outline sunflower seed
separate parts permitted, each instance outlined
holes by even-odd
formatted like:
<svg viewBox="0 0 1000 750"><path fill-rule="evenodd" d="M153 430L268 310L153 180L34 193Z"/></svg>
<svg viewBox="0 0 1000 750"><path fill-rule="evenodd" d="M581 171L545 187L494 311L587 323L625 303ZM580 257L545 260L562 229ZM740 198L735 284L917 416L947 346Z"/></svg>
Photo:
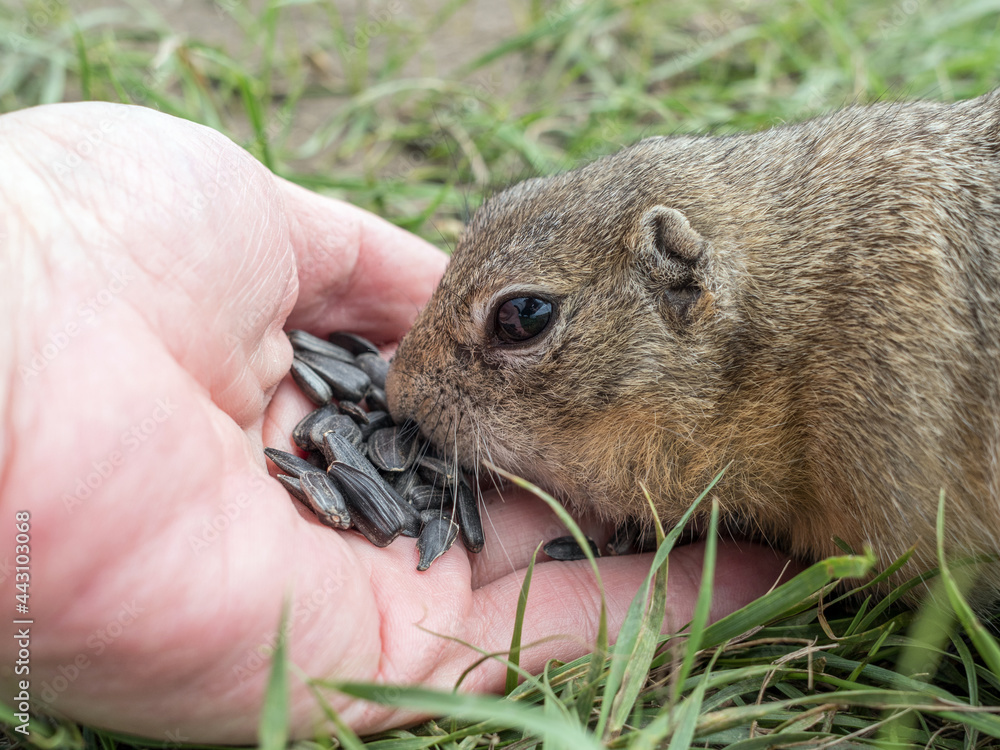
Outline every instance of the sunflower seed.
<svg viewBox="0 0 1000 750"><path fill-rule="evenodd" d="M564 536L550 541L543 546L543 550L551 559L562 561L568 561L586 559L586 555L584 551L573 536ZM600 557L600 553L597 546L596 542L588 537L587 541L594 557Z"/></svg>
<svg viewBox="0 0 1000 750"><path fill-rule="evenodd" d="M394 423L390 415L384 411L379 410L375 411L371 411L367 413L368 423L360 426L363 439L367 441L368 437L375 431L387 427L393 426Z"/></svg>
<svg viewBox="0 0 1000 750"><path fill-rule="evenodd" d="M346 363L336 359L308 351L296 351L294 357L308 365L329 385L335 397L339 400L360 401L364 396L370 385L370 378L363 372L352 364Z"/></svg>
<svg viewBox="0 0 1000 750"><path fill-rule="evenodd" d="M426 571L435 560L450 549L458 535L459 527L454 521L438 513L426 520L425 524L418 538L416 545L419 555L417 570Z"/></svg>
<svg viewBox="0 0 1000 750"><path fill-rule="evenodd" d="M265 448L263 453L280 469L287 474L299 479L302 474L317 471L317 467L312 464L308 461L293 454L272 448Z"/></svg>
<svg viewBox="0 0 1000 750"><path fill-rule="evenodd" d="M379 469L389 472L402 472L412 466L416 458L418 445L415 436L405 437L403 432L397 427L388 427L372 433L368 439L368 456L372 463Z"/></svg>
<svg viewBox="0 0 1000 750"><path fill-rule="evenodd" d="M626 521L618 525L615 529L613 536L606 546L608 554L613 556L626 555L633 551L641 533L641 527L635 522Z"/></svg>
<svg viewBox="0 0 1000 750"><path fill-rule="evenodd" d="M377 481L382 480L376 470L358 449L344 436L334 432L328 432L323 437L324 454L330 462L339 461L350 465L357 470L361 471Z"/></svg>
<svg viewBox="0 0 1000 750"><path fill-rule="evenodd" d="M286 332L294 351L308 351L337 359L346 363L353 364L355 359L351 353L342 347L301 330L294 329Z"/></svg>
<svg viewBox="0 0 1000 750"><path fill-rule="evenodd" d="M356 334L345 332L333 332L328 337L330 342L347 350L355 356L367 352L378 355L380 354L378 348L368 340Z"/></svg>
<svg viewBox="0 0 1000 750"><path fill-rule="evenodd" d="M330 415L339 414L336 405L329 404L312 411L305 416L294 428L292 434L293 441L300 448L307 451L316 449L320 445L310 438L310 432L312 428L317 422Z"/></svg>
<svg viewBox="0 0 1000 750"><path fill-rule="evenodd" d="M446 504L451 502L451 493L448 489L441 487L434 487L427 484L419 483L408 493L403 496L418 510L422 511L435 508L441 508Z"/></svg>
<svg viewBox="0 0 1000 750"><path fill-rule="evenodd" d="M383 411L388 411L388 405L386 393L383 389L372 385L366 394L365 399L370 408Z"/></svg>
<svg viewBox="0 0 1000 750"><path fill-rule="evenodd" d="M404 524L401 533L404 536L415 538L419 537L423 524L421 520L419 512L409 504L404 501L399 504L404 516ZM399 498L397 494L396 498L398 503Z"/></svg>
<svg viewBox="0 0 1000 750"><path fill-rule="evenodd" d="M424 455L419 458L417 462L419 466L418 472L426 481L432 484L446 484L453 487L458 481L459 471L457 466L449 463L442 459L428 455Z"/></svg>
<svg viewBox="0 0 1000 750"><path fill-rule="evenodd" d="M281 474L274 476L288 492L288 493L301 502L308 505L308 500L301 487L300 481L297 477Z"/></svg>
<svg viewBox="0 0 1000 750"><path fill-rule="evenodd" d="M470 552L477 553L481 551L485 543L485 539L477 497L463 477L456 485L457 494L455 498L455 506L457 513L459 525L463 543Z"/></svg>
<svg viewBox="0 0 1000 750"><path fill-rule="evenodd" d="M319 449L314 449L307 452L306 461L321 471L325 471L328 464L329 463Z"/></svg>
<svg viewBox="0 0 1000 750"><path fill-rule="evenodd" d="M350 417L358 424L363 426L369 423L369 418L368 413L363 410L358 404L349 400L339 400L339 408L341 413Z"/></svg>
<svg viewBox="0 0 1000 750"><path fill-rule="evenodd" d="M380 547L387 546L401 533L406 522L402 508L384 490L383 486L363 472L351 465L340 461L333 461L328 470L330 474L344 490L344 495L353 518L354 525L370 542Z"/></svg>
<svg viewBox="0 0 1000 750"><path fill-rule="evenodd" d="M351 523L376 546L385 546L400 534L417 537L420 556L419 570L425 570L461 536L466 547L476 553L484 546L484 536L477 499L458 466L452 466L420 436L417 425L409 421L397 428L388 412L384 388L388 365L373 344L354 334L332 334L329 343L298 329L287 332L295 353L291 374L305 394L319 406L300 420L293 431L293 442L308 454L305 459L283 451L265 449L269 459L284 472L277 477L288 493L311 508L325 525L346 529ZM361 399L371 411L360 408Z"/></svg>
<svg viewBox="0 0 1000 750"><path fill-rule="evenodd" d="M325 380L314 370L301 360L293 358L290 370L291 376L305 396L316 405L321 406L330 402L333 397L333 390Z"/></svg>
<svg viewBox="0 0 1000 750"><path fill-rule="evenodd" d="M390 363L379 354L366 351L359 354L355 358L355 365L369 376L372 384L376 387L384 391L386 384L386 378Z"/></svg>
<svg viewBox="0 0 1000 750"><path fill-rule="evenodd" d="M341 436L334 433L328 433L325 437L326 454L331 457L331 463L336 462L345 463L364 474L381 488L382 493L390 498L396 505L400 506L404 517L403 531L404 535L415 536L419 533L419 514L392 486L359 451Z"/></svg>
<svg viewBox="0 0 1000 750"><path fill-rule="evenodd" d="M409 503L412 504L412 499L411 494L418 486L424 486L421 481L414 472L398 472L387 477L389 482L400 496Z"/></svg>
<svg viewBox="0 0 1000 750"><path fill-rule="evenodd" d="M346 438L357 448L362 444L361 430L351 418L334 409L333 413L316 422L310 431L309 438L314 445L323 448L325 433L334 432Z"/></svg>
<svg viewBox="0 0 1000 750"><path fill-rule="evenodd" d="M346 501L338 486L333 481L327 473L317 471L302 474L300 478L301 489L306 496L308 504L320 521L329 526L340 529L347 529L351 527L351 518Z"/></svg>

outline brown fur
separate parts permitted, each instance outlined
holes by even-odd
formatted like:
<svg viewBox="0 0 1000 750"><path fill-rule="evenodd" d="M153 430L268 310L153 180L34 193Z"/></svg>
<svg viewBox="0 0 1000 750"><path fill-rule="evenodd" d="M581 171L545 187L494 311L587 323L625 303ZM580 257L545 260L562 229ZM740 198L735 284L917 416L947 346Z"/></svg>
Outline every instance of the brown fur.
<svg viewBox="0 0 1000 750"><path fill-rule="evenodd" d="M837 553L836 535L859 551L870 544L885 563L917 544L917 571L934 565L934 527L939 490L946 491L947 542L953 551L1000 552L1000 92L957 104L915 103L852 108L806 123L730 137L653 138L570 173L521 183L492 198L478 211L460 242L441 285L398 350L387 387L395 418L416 417L429 437L469 466L486 457L578 505L593 507L612 519L645 514L640 482L647 484L665 521L676 518L727 463L733 462L716 493L729 517L807 559ZM518 348L499 344L491 332L496 296L502 288L524 297L539 294L558 301L557 319L546 333ZM989 571L988 589L1000 590L1000 572Z"/></svg>

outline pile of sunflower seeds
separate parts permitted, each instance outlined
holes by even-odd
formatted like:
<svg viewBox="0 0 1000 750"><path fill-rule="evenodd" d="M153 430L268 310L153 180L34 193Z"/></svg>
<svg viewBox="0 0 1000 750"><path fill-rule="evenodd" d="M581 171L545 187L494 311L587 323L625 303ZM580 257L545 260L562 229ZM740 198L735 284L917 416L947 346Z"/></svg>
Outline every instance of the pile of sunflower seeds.
<svg viewBox="0 0 1000 750"><path fill-rule="evenodd" d="M337 529L355 529L377 546L385 547L400 535L417 538L418 570L427 570L433 561L449 549L459 535L469 552L480 552L485 541L477 498L461 471L435 454L431 445L422 439L415 424L396 425L389 415L384 386L389 365L372 343L352 333L336 332L327 341L297 329L287 332L295 354L290 373L301 390L317 407L294 427L292 438L305 457L266 447L265 454L283 473L276 476L291 495L311 509L322 523Z"/></svg>

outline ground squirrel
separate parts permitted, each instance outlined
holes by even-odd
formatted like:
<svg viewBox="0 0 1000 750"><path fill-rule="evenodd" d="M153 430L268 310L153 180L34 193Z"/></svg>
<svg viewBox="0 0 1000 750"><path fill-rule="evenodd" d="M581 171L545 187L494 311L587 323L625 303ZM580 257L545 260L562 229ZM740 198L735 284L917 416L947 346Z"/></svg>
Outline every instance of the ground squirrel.
<svg viewBox="0 0 1000 750"><path fill-rule="evenodd" d="M725 516L806 560L837 553L836 535L860 552L869 544L884 563L917 544L914 572L935 564L935 519L940 489L946 492L947 543L953 551L1000 552L1000 97L1000 91L954 105L923 102L854 107L803 123L734 136L651 138L575 171L517 184L487 201L466 228L440 286L395 354L387 394L395 419L415 418L431 441L469 467L485 457L553 492L570 505L594 508L610 520L649 516L640 485L647 486L664 521L674 521L722 468L730 465L715 493ZM1000 591L1000 565L986 575L986 590Z"/></svg>

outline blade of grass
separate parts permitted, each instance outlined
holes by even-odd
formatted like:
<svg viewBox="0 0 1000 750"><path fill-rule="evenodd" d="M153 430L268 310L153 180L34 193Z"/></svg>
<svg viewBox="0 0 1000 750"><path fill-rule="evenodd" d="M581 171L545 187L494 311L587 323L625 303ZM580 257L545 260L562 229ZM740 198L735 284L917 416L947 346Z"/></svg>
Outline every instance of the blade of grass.
<svg viewBox="0 0 1000 750"><path fill-rule="evenodd" d="M77 53L78 65L78 75L83 99L87 100L91 98L91 83L92 73L88 57L87 45L78 26L74 26L73 31L73 38Z"/></svg>
<svg viewBox="0 0 1000 750"><path fill-rule="evenodd" d="M646 498L653 513L658 543L658 549L650 574L655 571L651 600L649 596L649 576L646 583L634 597L635 615L641 614L641 609L649 599L648 608L637 632L624 636L620 634L612 656L613 662L625 664L620 679L620 687L615 694L609 691L610 679L606 685L603 705L612 704L605 737L618 736L633 710L640 693L648 679L651 662L655 654L666 613L668 567L667 563L669 548L660 551L665 539L663 528L647 491ZM633 606L630 607L628 615L633 615Z"/></svg>
<svg viewBox="0 0 1000 750"><path fill-rule="evenodd" d="M538 679L537 677L505 657L506 652L489 652L475 645L454 636L449 636L427 630L419 626L419 628L439 637L460 644L469 650L481 654L480 658L469 664L456 680L454 689L458 690L468 675L477 669L479 665L488 660L496 660L505 665L508 671L513 669L525 682L514 689L508 697L515 698L521 698L524 694L519 688L524 688L537 690L544 696L552 691L546 681ZM552 636L529 644L525 648L537 647L549 640L556 640L559 636Z"/></svg>
<svg viewBox="0 0 1000 750"><path fill-rule="evenodd" d="M737 611L721 619L707 628L702 639L705 647L716 646L735 638L763 623L798 612L816 602L818 593L843 578L853 578L865 575L875 563L874 557L870 554L866 556L850 556L832 557L814 564L774 590Z"/></svg>
<svg viewBox="0 0 1000 750"><path fill-rule="evenodd" d="M572 28L582 15L588 12L586 4L582 5L558 17L552 16L545 20L540 19L536 25L524 32L497 44L494 48L481 55L465 65L457 71L457 75L463 77L470 73L510 54L531 47L549 35L556 36L565 30Z"/></svg>
<svg viewBox="0 0 1000 750"><path fill-rule="evenodd" d="M647 639L658 637L660 626L656 627L656 634L650 634L648 627L644 629L643 615L654 578L662 573L665 585L669 555L693 514L704 499L718 483L729 466L720 472L695 500L667 535L660 542L649 571L643 584L631 602L621 627L604 689L604 699L595 732L599 736L604 737L617 730L612 728L616 722L609 723L611 712L625 676L626 669L636 650L644 633ZM655 610L650 605L648 617L655 617ZM657 534L663 533L657 517ZM644 669L648 672L649 662ZM664 617L660 614L660 624Z"/></svg>
<svg viewBox="0 0 1000 750"><path fill-rule="evenodd" d="M976 665L971 652L964 640L952 631L950 638L953 646L964 668L970 705L980 705ZM965 747L972 748L977 745L978 737L978 730L970 727L965 727Z"/></svg>
<svg viewBox="0 0 1000 750"><path fill-rule="evenodd" d="M333 708L318 689L316 684L302 675L309 688L327 719L333 724L336 730L336 736L342 747L348 750L365 750L365 745L356 734L343 720Z"/></svg>
<svg viewBox="0 0 1000 750"><path fill-rule="evenodd" d="M565 685L564 695L557 697L552 692L547 692L544 698L542 707L543 715L550 720L561 718L562 711L559 710L567 705L573 699L568 693L570 689L570 684ZM550 750L558 745L558 741L550 729L542 733L542 750Z"/></svg>
<svg viewBox="0 0 1000 750"><path fill-rule="evenodd" d="M848 679L855 682L862 671L878 654L889 635L895 632L895 622L890 622L888 627L884 628L869 649L864 660L854 669Z"/></svg>
<svg viewBox="0 0 1000 750"><path fill-rule="evenodd" d="M287 638L289 603L286 599L282 607L268 681L258 724L258 737L260 750L283 750L287 744L289 735L289 696L288 681Z"/></svg>
<svg viewBox="0 0 1000 750"><path fill-rule="evenodd" d="M577 700L577 710L581 721L587 721L596 693L596 687L601 677L608 648L607 613L603 582L589 543L578 526L563 506L550 495L531 483L497 467L490 462L484 461L486 466L520 487L534 494L545 502L569 531L584 552L594 573L598 589L601 593L598 630L594 651L592 655L585 686L581 691Z"/></svg>
<svg viewBox="0 0 1000 750"><path fill-rule="evenodd" d="M30 716L27 722L26 731L22 734L19 728L25 725L16 715L15 709L4 701L0 701L0 720L9 737L22 739L31 742L26 746L47 750L84 750L87 741L81 734L79 727L67 721L58 722L53 726L37 717Z"/></svg>
<svg viewBox="0 0 1000 750"><path fill-rule="evenodd" d="M528 731L540 737L550 736L553 746L567 750L600 750L601 745L592 734L572 718L573 714L554 713L550 714L536 707L527 706L511 700L492 697L431 690L423 687L393 686L346 682L325 682L324 685L350 696L389 706L395 706L438 715L448 715L460 719L489 722L498 725Z"/></svg>
<svg viewBox="0 0 1000 750"><path fill-rule="evenodd" d="M684 656L672 692L672 699L676 701L680 696L680 686L688 677L701 646L702 637L709 617L717 552L717 535L719 515L718 500L713 500L709 528L706 544L702 574L698 596L693 617L689 627Z"/></svg>
<svg viewBox="0 0 1000 750"><path fill-rule="evenodd" d="M702 680L681 704L676 714L675 727L667 750L685 750L690 747L696 731L707 687L707 680ZM711 663L705 672L706 678L711 672Z"/></svg>
<svg viewBox="0 0 1000 750"><path fill-rule="evenodd" d="M676 77L695 68L699 65L726 51L744 44L761 36L763 29L757 26L745 26L736 29L689 52L678 55L649 72L646 78L649 82L659 82Z"/></svg>
<svg viewBox="0 0 1000 750"><path fill-rule="evenodd" d="M962 625L989 669L1000 675L1000 645L976 617L963 594L958 581L952 572L946 559L944 548L945 531L944 527L945 505L945 494L943 489L939 497L937 524L937 548L939 565L948 599ZM972 570L966 566L956 570L964 572L962 583L971 585Z"/></svg>
<svg viewBox="0 0 1000 750"><path fill-rule="evenodd" d="M524 577L519 595L511 641L509 660L512 666L508 667L506 676L504 693L508 694L516 688L518 681L518 669L520 662L521 640L524 617L531 580L538 552L541 547L540 543L536 548L530 560Z"/></svg>
<svg viewBox="0 0 1000 750"><path fill-rule="evenodd" d="M917 681L930 682L938 670L943 653L941 649L954 629L955 613L950 607L943 606L946 600L943 589L945 575L934 580L934 586L925 599L919 615L912 623L908 635L908 644L899 656L896 672ZM915 726L918 716L912 712L905 712L894 718L885 717L886 722L880 731L879 740L894 740Z"/></svg>

